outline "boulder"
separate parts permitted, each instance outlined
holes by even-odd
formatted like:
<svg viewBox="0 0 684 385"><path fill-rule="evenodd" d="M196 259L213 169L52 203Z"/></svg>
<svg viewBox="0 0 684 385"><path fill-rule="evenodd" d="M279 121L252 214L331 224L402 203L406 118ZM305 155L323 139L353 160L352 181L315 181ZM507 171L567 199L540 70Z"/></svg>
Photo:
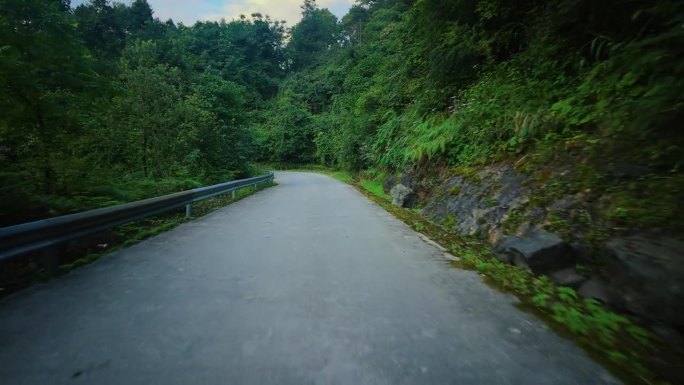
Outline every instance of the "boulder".
<svg viewBox="0 0 684 385"><path fill-rule="evenodd" d="M631 237L613 238L605 244L610 256L610 262L606 269L609 280L609 293L612 301L616 306L625 309L646 319L673 325L680 328L684 328L684 242L672 238L660 237L651 237L644 235L636 235Z"/></svg>
<svg viewBox="0 0 684 385"><path fill-rule="evenodd" d="M609 297L607 289L607 285L604 281L597 277L593 277L587 281L582 284L579 288L577 293L580 297L590 299L594 299L602 302L605 304L609 304Z"/></svg>
<svg viewBox="0 0 684 385"><path fill-rule="evenodd" d="M567 268L560 270L556 271L549 274L549 277L558 285L571 287L576 289L587 279L581 275L573 268Z"/></svg>
<svg viewBox="0 0 684 385"><path fill-rule="evenodd" d="M496 251L494 254L495 257L502 262L505 263L509 264L513 264L513 260L512 256L506 253Z"/></svg>
<svg viewBox="0 0 684 385"><path fill-rule="evenodd" d="M414 189L416 186L416 181L414 177L412 176L410 172L407 172L403 174L402 173L399 183L410 188Z"/></svg>
<svg viewBox="0 0 684 385"><path fill-rule="evenodd" d="M416 200L416 196L415 192L411 188L407 187L402 184L397 184L390 190L390 194L392 197L392 204L401 207L414 207Z"/></svg>
<svg viewBox="0 0 684 385"><path fill-rule="evenodd" d="M542 229L529 230L524 236L512 236L503 241L497 248L496 253L508 255L510 259L515 265L528 267L536 274L544 274L567 267L574 265L574 259L569 246L558 236Z"/></svg>
<svg viewBox="0 0 684 385"><path fill-rule="evenodd" d="M518 253L516 253L512 255L512 264L515 266L526 269L531 269L529 263L528 265L527 260L522 254ZM537 272L536 274L541 274L541 272Z"/></svg>
<svg viewBox="0 0 684 385"><path fill-rule="evenodd" d="M385 193L389 193L393 187L397 184L397 179L394 175L390 175L384 179L382 185L383 185L383 189Z"/></svg>

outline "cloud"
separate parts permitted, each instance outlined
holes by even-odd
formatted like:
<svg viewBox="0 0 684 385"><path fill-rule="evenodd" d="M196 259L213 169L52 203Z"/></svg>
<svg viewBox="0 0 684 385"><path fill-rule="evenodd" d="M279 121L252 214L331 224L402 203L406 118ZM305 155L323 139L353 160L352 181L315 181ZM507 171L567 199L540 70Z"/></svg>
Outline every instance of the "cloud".
<svg viewBox="0 0 684 385"><path fill-rule="evenodd" d="M301 5L304 0L238 0L234 1L228 1L224 3L221 13L207 14L206 18L212 20L217 20L223 18L230 20L234 18L238 18L241 14L248 16L253 13L259 12L263 15L268 15L274 20L284 20L291 26L297 23L301 18ZM318 0L317 3L321 8L327 8L340 19L343 16L354 2L354 0Z"/></svg>
<svg viewBox="0 0 684 385"><path fill-rule="evenodd" d="M210 12L214 12L221 9L222 2L206 0L188 0L184 1L172 0L148 0L154 12L154 16L162 20L173 19L176 23L181 22L187 25L191 25L198 21L207 20L206 15Z"/></svg>
<svg viewBox="0 0 684 385"><path fill-rule="evenodd" d="M154 11L154 16L164 21L170 18L177 22L182 22L187 25L191 25L198 21L211 20L215 21L224 18L228 20L237 19L242 14L247 16L257 12L263 15L268 15L274 20L285 20L289 26L296 24L301 18L301 5L304 0L187 0L183 1L175 0L148 0ZM316 0L319 7L328 9L340 19L356 0ZM72 8L87 1L89 0L72 0ZM124 0L123 3L130 3L130 0Z"/></svg>

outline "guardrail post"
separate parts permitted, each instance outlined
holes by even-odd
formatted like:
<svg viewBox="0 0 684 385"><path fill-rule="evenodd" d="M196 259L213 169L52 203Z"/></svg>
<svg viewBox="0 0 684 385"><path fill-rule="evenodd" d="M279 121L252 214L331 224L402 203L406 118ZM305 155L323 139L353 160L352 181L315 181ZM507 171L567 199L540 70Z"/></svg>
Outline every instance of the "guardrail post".
<svg viewBox="0 0 684 385"><path fill-rule="evenodd" d="M258 188L258 182L254 184L254 191L256 192Z"/></svg>
<svg viewBox="0 0 684 385"><path fill-rule="evenodd" d="M236 196L236 190L232 190L231 195L232 193L232 200L235 200Z"/></svg>
<svg viewBox="0 0 684 385"><path fill-rule="evenodd" d="M192 204L187 204L185 207L185 217L187 218L191 218L192 216Z"/></svg>

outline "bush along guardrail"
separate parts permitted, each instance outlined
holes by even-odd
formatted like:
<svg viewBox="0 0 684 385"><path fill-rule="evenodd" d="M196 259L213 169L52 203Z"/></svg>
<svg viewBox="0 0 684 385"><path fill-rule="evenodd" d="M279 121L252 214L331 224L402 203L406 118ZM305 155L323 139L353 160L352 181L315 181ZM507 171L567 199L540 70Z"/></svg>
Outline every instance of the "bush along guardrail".
<svg viewBox="0 0 684 385"><path fill-rule="evenodd" d="M232 193L234 198L236 191L242 188L252 187L256 190L259 184L264 184L272 182L274 177L273 171L261 176L233 181L124 204L91 210L12 226L0 228L0 262L21 257L30 253L42 251L42 259L45 269L52 272L57 270L60 258L58 246L67 242L112 229L117 226L180 208L185 207L186 218L192 216L192 204L221 194Z"/></svg>

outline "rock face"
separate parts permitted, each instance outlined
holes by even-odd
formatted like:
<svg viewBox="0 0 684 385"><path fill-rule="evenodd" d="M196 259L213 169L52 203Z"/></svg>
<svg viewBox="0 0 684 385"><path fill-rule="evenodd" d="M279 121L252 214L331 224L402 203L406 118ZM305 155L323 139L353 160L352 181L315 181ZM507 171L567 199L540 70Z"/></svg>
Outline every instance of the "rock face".
<svg viewBox="0 0 684 385"><path fill-rule="evenodd" d="M416 196L415 192L411 188L407 187L402 184L397 184L391 188L390 193L392 197L392 204L401 207L414 207L416 200Z"/></svg>
<svg viewBox="0 0 684 385"><path fill-rule="evenodd" d="M612 195L603 191L592 191L591 185L571 187L572 178L566 176L579 173L571 163L556 164L541 171L504 163L473 168L463 167L437 170L427 169L410 177L392 177L386 180L388 186L402 186L392 193L396 205L407 206L405 195L418 190L425 204L422 211L429 218L462 235L477 236L494 246L496 257L503 262L529 268L536 274L547 274L557 284L577 289L580 296L599 300L613 308L633 315L651 326L669 328L684 333L684 242L665 237L662 229L634 236L623 236L630 226L611 226L604 214L615 203ZM638 178L648 173L648 169L632 164L607 164L602 172L604 176L623 181ZM591 277L583 277L575 269L579 263ZM605 236L616 237L604 244L598 242ZM407 205L414 204L412 195Z"/></svg>
<svg viewBox="0 0 684 385"><path fill-rule="evenodd" d="M647 238L642 235L612 239L605 245L612 258L606 272L609 282L608 290L611 301L615 302L616 306L623 308L645 319L670 324L684 330L684 242L671 238Z"/></svg>
<svg viewBox="0 0 684 385"><path fill-rule="evenodd" d="M487 235L492 228L497 227L511 211L527 203L529 193L521 184L527 177L515 171L511 165L500 165L485 168L479 172L466 175L455 175L444 180L438 190L443 193L433 194L429 197L424 209L425 214L440 222L450 218L454 218L453 229L465 235Z"/></svg>
<svg viewBox="0 0 684 385"><path fill-rule="evenodd" d="M529 231L523 236L513 236L506 239L498 246L496 252L501 260L523 267L528 267L536 274L544 274L571 266L575 263L569 246L558 236L542 229L534 229Z"/></svg>

